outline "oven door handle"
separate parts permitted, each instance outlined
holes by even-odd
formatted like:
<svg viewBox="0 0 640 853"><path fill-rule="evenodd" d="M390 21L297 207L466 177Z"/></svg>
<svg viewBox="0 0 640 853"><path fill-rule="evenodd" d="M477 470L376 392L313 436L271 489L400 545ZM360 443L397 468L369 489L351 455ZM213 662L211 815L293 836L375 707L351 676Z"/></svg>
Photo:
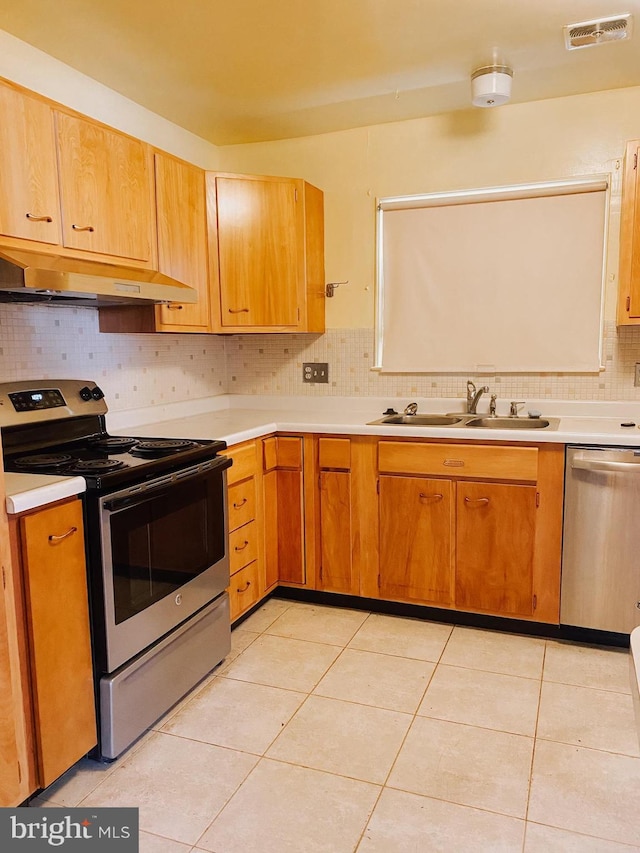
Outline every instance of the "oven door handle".
<svg viewBox="0 0 640 853"><path fill-rule="evenodd" d="M231 466L232 460L223 456L212 459L212 464L201 470L197 470L181 476L179 471L177 476L163 478L156 484L151 483L138 489L132 493L104 501L102 505L105 510L112 513L134 506L139 506L156 500L161 492L188 481L208 475L217 470L225 470Z"/></svg>

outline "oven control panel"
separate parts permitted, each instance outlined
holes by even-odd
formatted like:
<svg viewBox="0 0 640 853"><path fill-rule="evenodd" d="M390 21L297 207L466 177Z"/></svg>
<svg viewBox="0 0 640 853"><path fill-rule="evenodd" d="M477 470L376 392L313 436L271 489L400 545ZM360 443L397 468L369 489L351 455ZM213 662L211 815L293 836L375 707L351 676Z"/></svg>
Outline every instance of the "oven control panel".
<svg viewBox="0 0 640 853"><path fill-rule="evenodd" d="M61 393L58 389L42 389L9 393L8 396L12 403L16 411L29 411L60 407L65 405L65 401Z"/></svg>
<svg viewBox="0 0 640 853"><path fill-rule="evenodd" d="M107 411L104 394L95 382L71 379L57 380L40 380L31 381L19 381L0 383L0 427L8 427L53 420L58 420L81 415L104 415Z"/></svg>

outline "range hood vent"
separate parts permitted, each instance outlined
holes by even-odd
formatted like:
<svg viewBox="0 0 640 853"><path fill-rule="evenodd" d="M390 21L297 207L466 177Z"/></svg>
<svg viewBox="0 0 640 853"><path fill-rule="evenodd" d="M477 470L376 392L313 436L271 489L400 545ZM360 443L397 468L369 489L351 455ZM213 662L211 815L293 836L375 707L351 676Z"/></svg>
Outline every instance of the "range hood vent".
<svg viewBox="0 0 640 853"><path fill-rule="evenodd" d="M160 304L169 302L192 303L197 302L197 293L193 288L153 270L144 270L21 250L2 248L0 252L0 302L62 304L70 306L95 308L106 306L141 304Z"/></svg>
<svg viewBox="0 0 640 853"><path fill-rule="evenodd" d="M617 16L568 25L564 27L565 43L568 50L594 46L627 39L631 36L632 28L632 18L629 13Z"/></svg>

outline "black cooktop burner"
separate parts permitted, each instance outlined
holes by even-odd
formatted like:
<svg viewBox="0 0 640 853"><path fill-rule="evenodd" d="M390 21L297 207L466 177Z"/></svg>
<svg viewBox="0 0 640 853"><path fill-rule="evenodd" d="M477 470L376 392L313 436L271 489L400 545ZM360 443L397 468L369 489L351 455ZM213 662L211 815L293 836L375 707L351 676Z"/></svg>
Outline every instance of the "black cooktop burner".
<svg viewBox="0 0 640 853"><path fill-rule="evenodd" d="M151 457L171 454L190 449L197 445L194 441L183 439L149 439L137 442L131 451L131 455Z"/></svg>
<svg viewBox="0 0 640 853"><path fill-rule="evenodd" d="M21 457L15 460L15 465L26 470L38 470L48 468L56 468L65 466L72 461L72 456L67 454L57 453L51 453L47 454L40 454Z"/></svg>
<svg viewBox="0 0 640 853"><path fill-rule="evenodd" d="M122 436L106 436L98 438L92 439L88 442L91 447L95 449L109 451L113 453L125 452L135 446L137 440L133 438Z"/></svg>
<svg viewBox="0 0 640 853"><path fill-rule="evenodd" d="M86 474L97 474L104 473L125 467L126 463L120 460L112 459L93 459L76 461L68 468L68 473L81 475Z"/></svg>

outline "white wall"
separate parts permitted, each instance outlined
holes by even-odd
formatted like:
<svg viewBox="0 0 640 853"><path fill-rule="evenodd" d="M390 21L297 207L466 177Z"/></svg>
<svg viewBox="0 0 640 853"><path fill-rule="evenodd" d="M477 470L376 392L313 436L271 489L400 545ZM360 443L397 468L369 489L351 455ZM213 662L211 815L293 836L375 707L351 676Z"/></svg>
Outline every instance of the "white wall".
<svg viewBox="0 0 640 853"><path fill-rule="evenodd" d="M232 171L299 176L315 184L325 192L327 281L350 280L327 304L327 325L332 328L371 328L374 322L375 210L377 197L540 181L606 172L612 172L612 206L609 278L617 274L621 158L627 140L640 137L640 87L636 87L482 110L477 109L305 138L220 148L223 167ZM610 280L606 317L613 318L617 281Z"/></svg>
<svg viewBox="0 0 640 853"><path fill-rule="evenodd" d="M216 146L154 113L43 52L5 32L0 29L0 76L12 81L55 101L140 139L206 169L219 169L218 159L219 155Z"/></svg>

